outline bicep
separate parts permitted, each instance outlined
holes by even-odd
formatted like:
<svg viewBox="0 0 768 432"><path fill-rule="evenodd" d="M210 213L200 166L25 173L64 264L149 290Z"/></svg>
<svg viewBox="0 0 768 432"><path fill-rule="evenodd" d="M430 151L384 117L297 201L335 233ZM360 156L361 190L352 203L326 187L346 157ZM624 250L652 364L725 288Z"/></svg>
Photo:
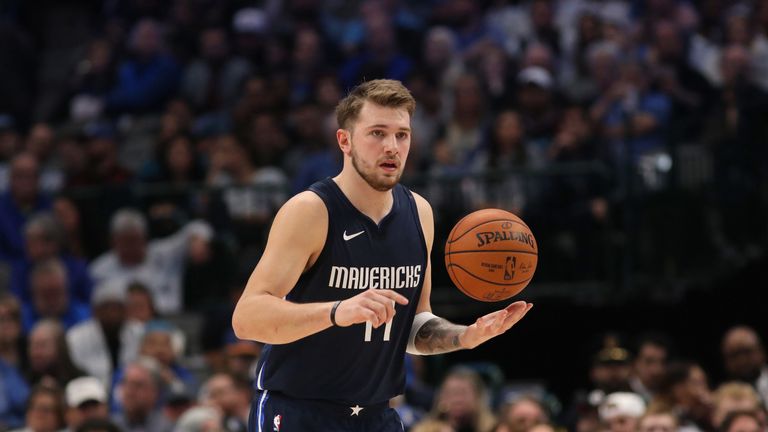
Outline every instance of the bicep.
<svg viewBox="0 0 768 432"><path fill-rule="evenodd" d="M327 231L328 215L324 205L316 195L308 191L310 195L298 196L291 200L278 212L271 229L265 250L246 286L245 294L267 294L282 298L288 294L305 270L322 249Z"/></svg>

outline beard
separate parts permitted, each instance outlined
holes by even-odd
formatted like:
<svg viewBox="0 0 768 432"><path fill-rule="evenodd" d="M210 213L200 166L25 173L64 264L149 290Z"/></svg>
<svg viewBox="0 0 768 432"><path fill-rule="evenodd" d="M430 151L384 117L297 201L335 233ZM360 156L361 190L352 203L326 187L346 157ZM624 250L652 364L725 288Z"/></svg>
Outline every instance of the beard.
<svg viewBox="0 0 768 432"><path fill-rule="evenodd" d="M381 192L385 192L391 190L399 181L402 175L402 164L400 164L400 170L394 172L392 176L379 176L375 171L380 162L377 161L376 165L372 166L366 166L367 164L359 158L354 146L352 144L351 157L352 165L359 175L374 189Z"/></svg>

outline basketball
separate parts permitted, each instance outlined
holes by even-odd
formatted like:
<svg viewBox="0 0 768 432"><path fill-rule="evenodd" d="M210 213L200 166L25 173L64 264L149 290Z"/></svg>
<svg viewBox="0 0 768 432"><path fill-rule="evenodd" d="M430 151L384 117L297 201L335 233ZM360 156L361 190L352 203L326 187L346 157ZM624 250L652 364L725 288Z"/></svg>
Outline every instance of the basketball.
<svg viewBox="0 0 768 432"><path fill-rule="evenodd" d="M487 302L493 302L505 300L521 292L530 282L536 269L538 258L538 250L536 241L529 227L517 216L507 211L499 209L483 209L472 213L461 219L451 231L446 242L445 255L446 268L453 283L464 293L474 299Z"/></svg>

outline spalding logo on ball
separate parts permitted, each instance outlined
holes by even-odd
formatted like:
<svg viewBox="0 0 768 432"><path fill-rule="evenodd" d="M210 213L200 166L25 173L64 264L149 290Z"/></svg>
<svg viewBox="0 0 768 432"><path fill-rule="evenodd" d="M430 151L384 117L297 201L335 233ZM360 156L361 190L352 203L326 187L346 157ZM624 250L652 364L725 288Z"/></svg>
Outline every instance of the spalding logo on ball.
<svg viewBox="0 0 768 432"><path fill-rule="evenodd" d="M538 258L538 250L536 241L529 227L517 216L507 211L498 209L484 209L469 214L458 222L451 232L446 243L445 254L446 268L451 279L458 288L467 295L480 301L493 302L507 299L521 292L531 280L536 269Z"/></svg>

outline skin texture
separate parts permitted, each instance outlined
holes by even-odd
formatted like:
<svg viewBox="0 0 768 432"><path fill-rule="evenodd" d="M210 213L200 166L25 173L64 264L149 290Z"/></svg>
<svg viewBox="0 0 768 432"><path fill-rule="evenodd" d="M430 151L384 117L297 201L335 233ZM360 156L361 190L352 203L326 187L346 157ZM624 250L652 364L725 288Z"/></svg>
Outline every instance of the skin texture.
<svg viewBox="0 0 768 432"><path fill-rule="evenodd" d="M263 256L250 278L233 314L233 327L238 337L273 344L288 343L329 328L332 302L297 304L283 300L301 275L314 264L323 248L328 230L328 213L321 199L312 192L303 192L290 199L276 215ZM389 213L393 204L392 189L400 179L409 153L411 140L410 116L406 109L385 107L366 100L359 115L348 129L339 129L336 133L337 143L344 156L344 165L341 173L333 179L355 207L377 223ZM532 305L519 300L502 310L483 316L470 326L458 326L438 317L423 325L417 338L417 348L425 354L436 354L464 348L472 348L506 331L526 314ZM394 303L406 305L409 300L393 291L370 289L344 301L337 307L335 317L337 324L342 327L369 322L376 328L391 320L395 314ZM431 250L434 234L434 220L431 207L423 197L414 194L428 250ZM431 265L428 261L417 312L430 311ZM307 231L307 225L316 228Z"/></svg>

